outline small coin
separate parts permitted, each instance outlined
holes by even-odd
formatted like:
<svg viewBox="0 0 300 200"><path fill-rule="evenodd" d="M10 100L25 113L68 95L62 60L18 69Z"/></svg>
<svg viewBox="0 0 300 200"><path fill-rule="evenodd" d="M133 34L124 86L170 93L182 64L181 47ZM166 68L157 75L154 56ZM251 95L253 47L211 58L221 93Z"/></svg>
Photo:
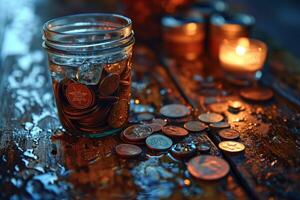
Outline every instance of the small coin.
<svg viewBox="0 0 300 200"><path fill-rule="evenodd" d="M119 128L124 125L127 121L128 117L128 113L129 107L128 102L126 99L122 99L115 103L110 111L108 118L108 121L107 121L109 125L110 126L114 128Z"/></svg>
<svg viewBox="0 0 300 200"><path fill-rule="evenodd" d="M67 85L67 86L65 94L68 101L72 107L79 109L84 109L90 107L94 99L92 91L89 88L82 84L78 83L71 83Z"/></svg>
<svg viewBox="0 0 300 200"><path fill-rule="evenodd" d="M271 99L274 95L273 91L271 89L265 88L255 87L257 88L248 88L240 91L240 95L244 98L251 101L266 101Z"/></svg>
<svg viewBox="0 0 300 200"><path fill-rule="evenodd" d="M239 133L238 131L231 129L224 129L220 131L218 132L220 133L218 133L221 138L229 140L236 139L238 138L240 134Z"/></svg>
<svg viewBox="0 0 300 200"><path fill-rule="evenodd" d="M167 120L165 119L158 118L154 118L153 120L152 118L152 123L156 123L162 125L162 126L166 126L167 124Z"/></svg>
<svg viewBox="0 0 300 200"><path fill-rule="evenodd" d="M171 104L163 106L160 110L160 112L163 116L171 118L179 118L187 116L190 114L190 111L188 107L184 105L180 104Z"/></svg>
<svg viewBox="0 0 300 200"><path fill-rule="evenodd" d="M129 144L120 144L115 147L115 149L117 154L122 157L135 157L141 154L142 153L142 149L139 147L135 145Z"/></svg>
<svg viewBox="0 0 300 200"><path fill-rule="evenodd" d="M113 74L115 73L111 74L110 74L105 77L104 78L100 83L99 88L98 90L101 96L109 96L111 95L118 89L120 80L120 76L117 74Z"/></svg>
<svg viewBox="0 0 300 200"><path fill-rule="evenodd" d="M188 135L188 131L183 128L176 126L166 126L162 128L162 132L168 136L173 137L183 137Z"/></svg>
<svg viewBox="0 0 300 200"><path fill-rule="evenodd" d="M140 121L149 121L153 119L154 117L154 115L150 113L141 113L137 115L137 120Z"/></svg>
<svg viewBox="0 0 300 200"><path fill-rule="evenodd" d="M197 121L188 121L190 122L186 122L184 125L184 128L188 130L189 131L193 132L197 132L204 131L207 127L207 125L201 122Z"/></svg>
<svg viewBox="0 0 300 200"><path fill-rule="evenodd" d="M150 123L145 125L149 126L152 130L152 133L158 132L162 130L163 126L157 123Z"/></svg>
<svg viewBox="0 0 300 200"><path fill-rule="evenodd" d="M178 158L184 158L192 156L195 152L196 154L196 145L192 143L181 142L181 143L174 144L171 149L171 151L172 155Z"/></svg>
<svg viewBox="0 0 300 200"><path fill-rule="evenodd" d="M224 142L220 142L219 145L218 145L221 150L228 152L235 153L244 151L245 147L243 144L235 141L222 141Z"/></svg>
<svg viewBox="0 0 300 200"><path fill-rule="evenodd" d="M130 141L141 141L145 139L147 137L152 134L152 129L147 125L133 125L127 128L123 131L123 134L126 139Z"/></svg>
<svg viewBox="0 0 300 200"><path fill-rule="evenodd" d="M198 117L199 120L205 123L214 123L222 121L225 118L221 115L216 113L202 113L204 114L200 114Z"/></svg>
<svg viewBox="0 0 300 200"><path fill-rule="evenodd" d="M215 122L217 123L213 123L209 124L209 127L218 129L225 128L229 128L230 126L231 125L227 122Z"/></svg>
<svg viewBox="0 0 300 200"><path fill-rule="evenodd" d="M208 105L209 110L216 113L224 113L227 109L227 105L225 103L221 103L220 102L216 103L213 103Z"/></svg>
<svg viewBox="0 0 300 200"><path fill-rule="evenodd" d="M209 153L211 148L211 145L208 143L204 142L197 145L197 150L201 152L202 153Z"/></svg>
<svg viewBox="0 0 300 200"><path fill-rule="evenodd" d="M159 134L154 134L156 135L152 135L148 137L147 136L146 143L147 147L154 150L165 150L169 149L172 145L173 143L171 139L166 136Z"/></svg>
<svg viewBox="0 0 300 200"><path fill-rule="evenodd" d="M216 180L225 177L229 172L229 165L226 161L221 158L215 156L205 155L201 155L196 157L195 157L190 160L187 165L187 168L190 174L196 178L198 178L204 180Z"/></svg>

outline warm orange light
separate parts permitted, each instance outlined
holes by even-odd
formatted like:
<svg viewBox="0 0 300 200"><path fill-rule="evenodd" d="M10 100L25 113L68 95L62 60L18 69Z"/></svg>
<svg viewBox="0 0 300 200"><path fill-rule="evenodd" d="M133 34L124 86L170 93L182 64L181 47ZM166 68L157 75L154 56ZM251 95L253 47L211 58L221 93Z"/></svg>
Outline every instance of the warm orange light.
<svg viewBox="0 0 300 200"><path fill-rule="evenodd" d="M189 186L190 184L190 180L189 179L185 179L184 182L185 185Z"/></svg>

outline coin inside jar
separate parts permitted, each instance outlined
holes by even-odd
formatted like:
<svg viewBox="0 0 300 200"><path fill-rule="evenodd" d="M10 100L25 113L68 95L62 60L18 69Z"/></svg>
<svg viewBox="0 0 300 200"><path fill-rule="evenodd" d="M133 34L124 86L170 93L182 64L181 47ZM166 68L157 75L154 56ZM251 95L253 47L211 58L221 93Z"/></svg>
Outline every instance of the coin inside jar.
<svg viewBox="0 0 300 200"><path fill-rule="evenodd" d="M68 83L66 90L65 95L68 101L72 107L79 109L84 109L90 107L94 99L92 91L86 86L82 84L78 83L70 83L69 85Z"/></svg>
<svg viewBox="0 0 300 200"><path fill-rule="evenodd" d="M212 128L218 129L225 128L229 128L230 126L231 125L227 122L221 122L223 121L209 124L209 127Z"/></svg>
<svg viewBox="0 0 300 200"><path fill-rule="evenodd" d="M112 74L107 75L101 82L99 86L99 91L100 95L105 96L109 96L111 95L118 89L120 80L120 76L117 74L112 73Z"/></svg>
<svg viewBox="0 0 300 200"><path fill-rule="evenodd" d="M166 136L159 134L154 134L156 135L152 135L148 137L147 136L146 143L147 147L153 150L165 150L169 149L172 145L173 143L171 139Z"/></svg>
<svg viewBox="0 0 300 200"><path fill-rule="evenodd" d="M129 144L120 144L115 147L116 154L117 153L119 156L124 157L135 157L141 154L142 153L142 149L139 147L135 145Z"/></svg>
<svg viewBox="0 0 300 200"><path fill-rule="evenodd" d="M201 143L197 145L197 150L202 153L209 153L211 148L211 145L209 143L205 142Z"/></svg>
<svg viewBox="0 0 300 200"><path fill-rule="evenodd" d="M204 180L216 180L224 177L228 174L230 169L229 165L226 161L221 158L215 156L205 155L201 155L196 157L195 157L190 160L187 165L187 168L189 172L193 177Z"/></svg>
<svg viewBox="0 0 300 200"><path fill-rule="evenodd" d="M170 104L163 106L160 110L160 112L163 116L171 118L181 118L189 115L190 114L190 110L187 106L180 104Z"/></svg>
<svg viewBox="0 0 300 200"><path fill-rule="evenodd" d="M239 136L240 135L238 131L231 129L224 129L220 131L218 132L220 133L218 133L220 137L224 139L229 140L237 139Z"/></svg>
<svg viewBox="0 0 300 200"><path fill-rule="evenodd" d="M128 140L133 141L139 141L143 140L148 137L148 136L152 134L152 130L149 126L145 125L132 125L124 130L123 133L124 137Z"/></svg>
<svg viewBox="0 0 300 200"><path fill-rule="evenodd" d="M222 121L225 118L221 115L216 113L202 113L204 114L200 114L198 117L198 118L201 122L208 123L214 123Z"/></svg>
<svg viewBox="0 0 300 200"><path fill-rule="evenodd" d="M180 143L174 144L171 149L171 152L174 157L179 158L186 158L191 156L196 152L196 148L195 144L191 143L182 142Z"/></svg>
<svg viewBox="0 0 300 200"><path fill-rule="evenodd" d="M173 137L183 137L188 135L188 131L187 131L183 128L176 126L166 126L162 128L162 132L168 136Z"/></svg>
<svg viewBox="0 0 300 200"><path fill-rule="evenodd" d="M272 90L267 88L256 87L254 88L250 88L244 89L240 91L240 95L245 99L252 101L265 101L270 100L273 96L274 94Z"/></svg>
<svg viewBox="0 0 300 200"><path fill-rule="evenodd" d="M163 126L157 123L150 123L146 125L148 126L152 129L152 133L158 132L162 130Z"/></svg>
<svg viewBox="0 0 300 200"><path fill-rule="evenodd" d="M219 146L220 149L226 152L235 153L241 152L244 151L245 147L243 144L235 141L222 141L224 142L220 142L218 146Z"/></svg>
<svg viewBox="0 0 300 200"><path fill-rule="evenodd" d="M184 125L184 128L188 130L189 131L193 132L197 132L204 131L207 127L207 125L201 122L197 121L188 121L190 122L186 122Z"/></svg>

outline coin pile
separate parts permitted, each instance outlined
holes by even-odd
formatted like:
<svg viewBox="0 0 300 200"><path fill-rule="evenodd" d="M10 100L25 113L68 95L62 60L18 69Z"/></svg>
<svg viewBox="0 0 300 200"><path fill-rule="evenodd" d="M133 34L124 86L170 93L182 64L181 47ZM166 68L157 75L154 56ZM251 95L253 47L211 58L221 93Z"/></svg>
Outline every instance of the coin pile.
<svg viewBox="0 0 300 200"><path fill-rule="evenodd" d="M66 77L59 82L53 79L53 84L57 107L58 107L58 114L64 128L72 134L79 134L83 133L92 134L100 134L104 132L108 132L121 127L126 124L128 118L128 114L130 95L131 69L130 58L118 62L104 65L101 76L96 85L86 84L82 83L80 79L83 75L70 79Z"/></svg>

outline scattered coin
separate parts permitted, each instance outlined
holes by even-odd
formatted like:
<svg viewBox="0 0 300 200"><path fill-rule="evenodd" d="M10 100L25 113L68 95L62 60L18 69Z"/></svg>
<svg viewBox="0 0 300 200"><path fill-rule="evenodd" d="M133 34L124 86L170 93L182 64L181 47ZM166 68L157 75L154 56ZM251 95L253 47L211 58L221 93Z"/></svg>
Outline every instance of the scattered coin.
<svg viewBox="0 0 300 200"><path fill-rule="evenodd" d="M224 139L229 140L237 139L239 136L240 135L238 131L231 129L224 129L220 131L218 132L220 133L218 133L220 137Z"/></svg>
<svg viewBox="0 0 300 200"><path fill-rule="evenodd" d="M187 165L187 168L190 174L196 178L198 178L204 180L216 180L225 177L229 172L229 165L226 161L221 158L215 156L205 155L201 155L196 157L195 157L190 160Z"/></svg>
<svg viewBox="0 0 300 200"><path fill-rule="evenodd" d="M265 101L270 100L273 96L274 94L272 90L267 88L263 88L257 87L255 88L248 88L240 91L240 95L244 98L251 101Z"/></svg>
<svg viewBox="0 0 300 200"><path fill-rule="evenodd" d="M167 124L167 120L165 119L158 118L154 118L153 120L152 118L152 123L156 123L162 125L162 126L166 126Z"/></svg>
<svg viewBox="0 0 300 200"><path fill-rule="evenodd" d="M137 115L137 120L140 121L149 121L153 119L154 117L154 115L150 113L141 113Z"/></svg>
<svg viewBox="0 0 300 200"><path fill-rule="evenodd" d="M216 113L224 113L227 109L227 105L225 103L221 103L220 102L216 103L213 103L208 105L209 110Z"/></svg>
<svg viewBox="0 0 300 200"><path fill-rule="evenodd" d="M212 128L220 129L223 128L229 128L230 126L231 125L227 122L215 122L217 123L212 123L208 125Z"/></svg>
<svg viewBox="0 0 300 200"><path fill-rule="evenodd" d="M109 96L111 95L118 89L120 80L120 76L117 74L112 73L112 74L107 75L101 82L99 86L99 90L100 95L105 96Z"/></svg>
<svg viewBox="0 0 300 200"><path fill-rule="evenodd" d="M216 113L202 113L204 114L200 114L198 117L199 120L205 123L214 123L222 121L225 118L221 115Z"/></svg>
<svg viewBox="0 0 300 200"><path fill-rule="evenodd" d="M180 143L174 144L171 149L171 152L174 157L181 158L186 158L192 156L195 152L196 154L196 145L192 143L182 142Z"/></svg>
<svg viewBox="0 0 300 200"><path fill-rule="evenodd" d="M82 84L78 83L71 83L67 85L66 92L65 94L68 101L72 107L79 109L84 109L90 107L94 99L92 91L86 86Z"/></svg>
<svg viewBox="0 0 300 200"><path fill-rule="evenodd" d="M150 123L145 125L149 126L152 130L152 133L161 131L163 127L163 126L157 123Z"/></svg>
<svg viewBox="0 0 300 200"><path fill-rule="evenodd" d="M122 157L135 157L141 154L142 153L142 149L139 147L135 145L129 144L120 144L115 147L115 149L117 154Z"/></svg>
<svg viewBox="0 0 300 200"><path fill-rule="evenodd" d="M120 134L120 139L125 143L137 145L144 145L145 143L145 141L144 140L140 141L131 141L125 138L123 132Z"/></svg>
<svg viewBox="0 0 300 200"><path fill-rule="evenodd" d="M208 143L204 142L197 145L197 150L201 152L202 153L209 153L211 148L211 145Z"/></svg>
<svg viewBox="0 0 300 200"><path fill-rule="evenodd" d="M227 152L236 153L244 151L245 147L243 144L235 141L222 141L224 142L220 142L218 146L219 146L220 149Z"/></svg>
<svg viewBox="0 0 300 200"><path fill-rule="evenodd" d="M173 137L183 137L188 135L188 131L187 131L183 128L176 126L166 126L162 128L162 132L168 136Z"/></svg>
<svg viewBox="0 0 300 200"><path fill-rule="evenodd" d="M123 134L126 139L130 141L141 141L148 137L148 136L152 134L152 130L149 126L145 125L133 125L127 128L123 131Z"/></svg>
<svg viewBox="0 0 300 200"><path fill-rule="evenodd" d="M188 107L184 105L180 104L171 104L163 106L160 110L160 112L163 116L171 118L179 118L184 117L190 114L190 111Z"/></svg>
<svg viewBox="0 0 300 200"><path fill-rule="evenodd" d="M146 143L147 147L154 150L165 150L169 149L172 145L173 143L171 139L166 136L159 134L154 134L156 135L152 135L148 137L147 136Z"/></svg>
<svg viewBox="0 0 300 200"><path fill-rule="evenodd" d="M186 122L184 125L184 128L188 130L189 131L193 132L197 132L204 131L207 127L207 125L201 122L197 121L188 121L190 122Z"/></svg>

